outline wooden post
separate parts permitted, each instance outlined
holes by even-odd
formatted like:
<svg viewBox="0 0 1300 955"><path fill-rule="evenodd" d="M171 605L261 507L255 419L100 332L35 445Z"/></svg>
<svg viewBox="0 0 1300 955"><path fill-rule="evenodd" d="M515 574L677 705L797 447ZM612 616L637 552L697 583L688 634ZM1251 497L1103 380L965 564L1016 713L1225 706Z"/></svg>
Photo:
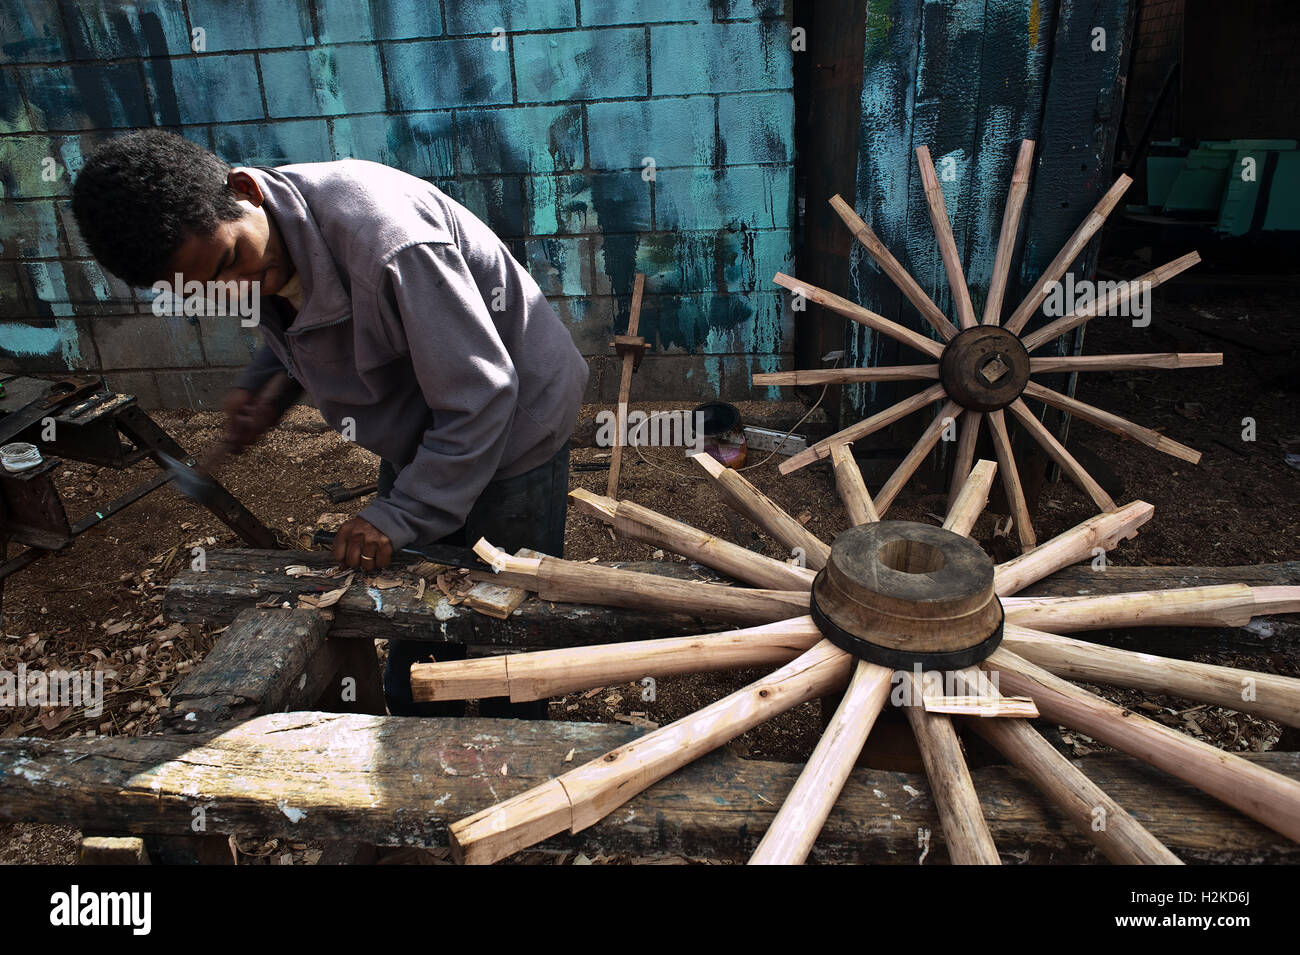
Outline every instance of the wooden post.
<svg viewBox="0 0 1300 955"><path fill-rule="evenodd" d="M626 435L631 379L640 357L633 349L643 349L644 339L638 336L639 321L646 275L637 273L634 282L633 296L630 309L627 333L619 349L622 359L621 377L618 395L617 416L617 431L611 455L607 486L607 496L617 498L620 475L622 451Z"/></svg>

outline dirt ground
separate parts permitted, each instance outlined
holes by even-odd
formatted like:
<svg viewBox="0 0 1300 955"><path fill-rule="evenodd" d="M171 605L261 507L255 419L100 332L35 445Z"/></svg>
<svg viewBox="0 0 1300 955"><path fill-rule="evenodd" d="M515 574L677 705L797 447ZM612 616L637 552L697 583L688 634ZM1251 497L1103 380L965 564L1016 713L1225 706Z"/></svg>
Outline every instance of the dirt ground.
<svg viewBox="0 0 1300 955"><path fill-rule="evenodd" d="M1294 413L1300 328L1293 303L1279 294L1235 291L1156 299L1155 321L1139 330L1122 319L1096 319L1089 327L1084 353L1223 351L1223 368L1080 375L1076 397L1158 430L1205 453L1200 465L1191 466L1076 420L1069 444L1105 461L1116 500L1142 499L1157 505L1154 520L1108 556L1116 563L1230 565L1300 559L1300 423ZM97 719L72 710L0 709L0 737L148 733L156 730L170 690L209 650L216 635L197 626L166 625L158 614L163 590L195 546L239 546L231 532L205 512L166 486L120 516L86 533L67 551L40 561L5 583L0 669L108 667L119 672ZM223 482L289 545L303 541L324 514L355 514L367 499L333 506L319 489L328 482L358 484L375 478L376 458L328 430L313 409L298 407L267 440L218 472ZM777 558L788 556L757 530L723 506L678 451L646 448L647 465L634 452L626 455L620 495ZM657 700L641 703L638 686L610 687L553 703L557 718L605 721L634 712L665 724L725 695L759 674L733 674L659 680ZM1277 725L1229 711L1119 691L1105 694L1229 749L1268 749L1279 738ZM783 478L772 460L745 475L791 514L811 513L807 527L827 541L848 524L827 466L821 463ZM820 704L809 703L756 729L732 744L741 754L791 760L805 759L821 732ZM57 480L72 519L145 480L151 464L122 473L66 463ZM65 863L75 861L76 833L58 826L0 826L0 863ZM614 539L603 524L570 512L565 556L580 559L651 559L654 547ZM1032 513L1040 541L1071 527L1095 513L1089 501L1071 484L1060 482L1046 486ZM154 416L193 454L212 447L221 435L218 415L171 411ZM272 842L239 846L242 863L305 864L319 858L318 846ZM890 510L890 518L939 523L946 495L921 491L914 480ZM806 408L794 402L742 404L745 420L793 424ZM974 535L996 560L1012 556L1011 537L995 532L996 514L985 514ZM570 485L604 493L605 471L573 472ZM1079 734L1066 734L1065 742L1077 756L1103 747ZM608 452L577 447L573 464L600 462ZM445 853L407 854L396 861L445 862ZM1254 441L1243 440L1243 419L1254 419ZM816 432L820 411L802 430ZM565 861L539 853L532 861ZM1279 672L1300 673L1283 660ZM1237 663L1227 654L1207 661Z"/></svg>

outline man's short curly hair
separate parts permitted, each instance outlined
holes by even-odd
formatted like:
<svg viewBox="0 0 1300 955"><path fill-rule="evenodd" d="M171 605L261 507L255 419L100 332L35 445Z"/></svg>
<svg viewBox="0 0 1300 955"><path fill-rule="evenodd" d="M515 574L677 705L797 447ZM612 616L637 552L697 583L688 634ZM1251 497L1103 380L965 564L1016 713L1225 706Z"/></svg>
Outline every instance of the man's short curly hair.
<svg viewBox="0 0 1300 955"><path fill-rule="evenodd" d="M175 133L155 128L119 136L103 144L91 155L73 185L72 208L81 233L95 258L106 268L131 286L146 287L167 276L169 265L183 241L191 235L210 236L222 221L238 220L243 214L234 191L226 185L230 167L213 153Z"/></svg>

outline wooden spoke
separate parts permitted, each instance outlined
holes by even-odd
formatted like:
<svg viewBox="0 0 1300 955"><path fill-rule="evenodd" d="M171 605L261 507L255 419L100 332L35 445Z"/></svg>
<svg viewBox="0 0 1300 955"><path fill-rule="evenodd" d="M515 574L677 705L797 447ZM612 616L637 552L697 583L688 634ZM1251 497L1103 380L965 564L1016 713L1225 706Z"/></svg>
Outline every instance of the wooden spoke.
<svg viewBox="0 0 1300 955"><path fill-rule="evenodd" d="M978 518L986 506L990 489L998 466L993 461L981 460L976 464L962 484L961 489L948 511L943 528L968 537Z"/></svg>
<svg viewBox="0 0 1300 955"><path fill-rule="evenodd" d="M785 864L802 864L806 859L846 781L878 716L889 696L893 673L889 669L858 660L848 688L812 754L750 860L750 864L768 865Z"/></svg>
<svg viewBox="0 0 1300 955"><path fill-rule="evenodd" d="M1177 857L1029 724L1023 720L991 720L972 718L964 724L997 748L1086 836L1094 842L1107 859L1116 864L1145 864L1176 865L1182 863Z"/></svg>
<svg viewBox="0 0 1300 955"><path fill-rule="evenodd" d="M481 864L494 862L567 830L573 833L582 831L660 779L773 716L845 686L852 668L852 658L824 639L783 668L671 724L651 732L546 783L454 823L449 828L449 839L456 861Z"/></svg>
<svg viewBox="0 0 1300 955"><path fill-rule="evenodd" d="M624 353L622 357L621 379L618 395L617 418L617 431L612 449L607 484L607 496L616 499L620 477L622 449L627 432L628 405L632 377L636 360L632 353ZM630 309L627 336L637 337L644 289L645 275L638 272L635 277L633 295Z"/></svg>
<svg viewBox="0 0 1300 955"><path fill-rule="evenodd" d="M1037 546L1037 539L1033 527L1006 425L1004 411L999 409L988 414L987 418L1005 493L1011 509L1011 515L1021 547L1022 552L1029 552Z"/></svg>
<svg viewBox="0 0 1300 955"><path fill-rule="evenodd" d="M985 413L968 409L962 423L961 431L956 451L952 478L949 491L948 508L950 513L953 505L969 475L974 462L980 427Z"/></svg>
<svg viewBox="0 0 1300 955"><path fill-rule="evenodd" d="M894 257L870 228L838 194L830 199L830 204L873 259L918 311L945 340L951 340L957 333L957 329L900 263Z"/></svg>
<svg viewBox="0 0 1300 955"><path fill-rule="evenodd" d="M879 517L874 504L864 482L861 472L852 454L851 445L835 445L831 450L831 458L836 481L837 491L848 512L851 523L855 526L878 521Z"/></svg>
<svg viewBox="0 0 1300 955"><path fill-rule="evenodd" d="M1131 281L1122 283L1106 297L1104 302L1095 299L1089 305L1052 322L1021 338L1026 351L1032 352L1099 314L1111 314L1140 292L1143 283L1148 283L1152 289L1200 262L1199 253L1192 252L1157 268Z"/></svg>
<svg viewBox="0 0 1300 955"><path fill-rule="evenodd" d="M1290 726L1300 726L1300 679L1229 667L1187 661L1128 651L1009 624L1005 628L1002 646L1060 677L1087 682L1124 687L1206 703L1253 714Z"/></svg>
<svg viewBox="0 0 1300 955"><path fill-rule="evenodd" d="M1267 603L1262 607L1255 594L1258 589L1242 584L1226 584L1214 586L1070 597L1010 597L1003 600L1007 622L1061 633L1131 626L1194 626L1243 627L1254 617L1271 611ZM1272 588L1300 598L1300 586Z"/></svg>
<svg viewBox="0 0 1300 955"><path fill-rule="evenodd" d="M981 666L998 674L1000 688L1032 697L1045 718L1085 733L1193 785L1292 840L1300 841L1300 783L1150 720L1088 692L1001 647Z"/></svg>
<svg viewBox="0 0 1300 955"><path fill-rule="evenodd" d="M1065 245L1044 271L1025 299L1004 325L1008 330L1018 334L1037 310L1049 292L1051 285L1059 280L1070 266L1083 252L1088 243L1100 228L1133 180L1126 175L1121 175L1114 185L1104 194L1093 209L1072 235Z"/></svg>
<svg viewBox="0 0 1300 955"><path fill-rule="evenodd" d="M947 212L942 189L935 171L928 148L924 145L915 149L923 187L931 220L947 275L960 328L964 329L973 327L977 324L961 261Z"/></svg>
<svg viewBox="0 0 1300 955"><path fill-rule="evenodd" d="M1147 353L1143 354L1037 357L1030 357L1030 374L1154 369L1178 369L1219 366L1223 364L1223 353Z"/></svg>
<svg viewBox="0 0 1300 955"><path fill-rule="evenodd" d="M840 296L804 282L783 273L777 273L773 280L776 284L862 324L937 359L942 355L943 347L940 343L896 323Z"/></svg>
<svg viewBox="0 0 1300 955"><path fill-rule="evenodd" d="M937 379L939 374L939 364L897 366L873 368L843 368L802 370L786 372L754 373L752 379L754 385L779 386L799 386L860 383L864 382Z"/></svg>
<svg viewBox="0 0 1300 955"><path fill-rule="evenodd" d="M995 325L999 324L1008 275L1019 229L1022 211L1028 188L1034 148L1034 140L1022 140L1015 165L1005 207L983 319L985 325Z"/></svg>
<svg viewBox="0 0 1300 955"><path fill-rule="evenodd" d="M1017 398L1009 407L1011 411L1034 439L1061 468L1064 473L1104 511L1111 511L1117 508L1113 500L1027 407L1022 398Z"/></svg>
<svg viewBox="0 0 1300 955"><path fill-rule="evenodd" d="M908 415L945 396L942 384L936 384L815 444L777 465L780 473L787 474L820 460L829 457L833 445L849 443L876 432Z"/></svg>
<svg viewBox="0 0 1300 955"><path fill-rule="evenodd" d="M804 566L817 570L823 568L829 558L830 548L761 492L750 482L735 470L725 467L708 454L701 452L691 456L709 475L715 487L726 503L769 533L793 553L802 552Z"/></svg>
<svg viewBox="0 0 1300 955"><path fill-rule="evenodd" d="M1026 383L1023 394L1069 413L1092 424L1157 450L1193 464L1198 464L1202 453L1153 430L1139 425L1119 416L1030 381Z"/></svg>
<svg viewBox="0 0 1300 955"><path fill-rule="evenodd" d="M579 488L569 492L569 500L575 509L610 524L619 536L642 541L689 558L753 586L778 590L797 590L810 588L816 571L770 558L677 521L630 501L617 501Z"/></svg>
<svg viewBox="0 0 1300 955"><path fill-rule="evenodd" d="M1145 502L1135 501L1114 511L1097 515L1014 559L995 567L995 590L1000 597L1010 596L1066 566L1093 557L1095 548L1110 549L1122 539L1133 536L1152 516L1155 507Z"/></svg>
<svg viewBox="0 0 1300 955"><path fill-rule="evenodd" d="M899 671L898 676L909 684L908 704L902 707L915 736L942 825L951 860L955 864L1000 864L1000 860L984 817L950 717L941 714L927 713L923 705L922 683L915 673Z"/></svg>
<svg viewBox="0 0 1300 955"><path fill-rule="evenodd" d="M411 671L413 698L418 702L507 696L514 702L537 700L593 687L640 680L647 676L658 677L786 664L823 638L809 615L760 626L709 634L547 650L459 661L412 664Z"/></svg>
<svg viewBox="0 0 1300 955"><path fill-rule="evenodd" d="M937 443L944 429L962 415L964 409L949 399L923 432L912 449L905 457L875 497L875 502L877 513L883 516L906 482L914 473Z"/></svg>
<svg viewBox="0 0 1300 955"><path fill-rule="evenodd" d="M808 611L809 592L805 590L790 591L738 588L703 582L679 579L547 557L538 559L512 557L480 538L474 549L490 565L503 567L500 571L469 571L470 578L533 591L543 600L566 603L592 603L608 606L693 614L704 618L748 625L767 623L802 615Z"/></svg>

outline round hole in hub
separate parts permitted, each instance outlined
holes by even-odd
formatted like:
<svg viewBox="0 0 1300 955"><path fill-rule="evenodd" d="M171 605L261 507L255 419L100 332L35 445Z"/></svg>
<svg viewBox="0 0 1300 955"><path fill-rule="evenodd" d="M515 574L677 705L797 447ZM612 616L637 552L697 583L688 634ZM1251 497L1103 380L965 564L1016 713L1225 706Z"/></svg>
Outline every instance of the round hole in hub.
<svg viewBox="0 0 1300 955"><path fill-rule="evenodd" d="M876 559L882 564L898 572L910 574L928 574L942 569L946 564L946 556L941 548L921 541L899 538L887 542L881 546L877 552Z"/></svg>

